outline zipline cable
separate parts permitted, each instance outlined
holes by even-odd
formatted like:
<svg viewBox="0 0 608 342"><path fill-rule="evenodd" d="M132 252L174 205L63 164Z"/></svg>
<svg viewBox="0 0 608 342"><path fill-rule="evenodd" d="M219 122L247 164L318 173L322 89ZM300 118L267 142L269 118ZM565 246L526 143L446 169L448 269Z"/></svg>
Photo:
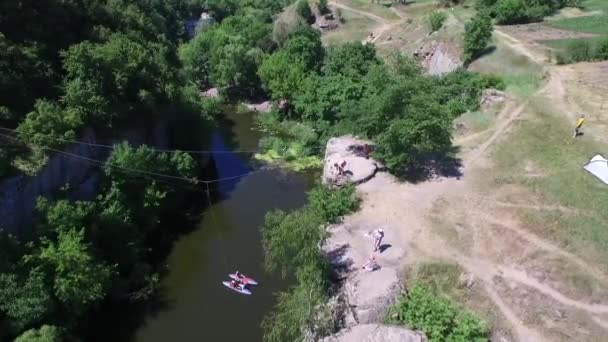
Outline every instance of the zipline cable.
<svg viewBox="0 0 608 342"><path fill-rule="evenodd" d="M197 184L200 183L208 184L236 179L255 173L260 172L260 170L256 171L252 171L242 174L234 176L215 179L213 180L200 180L189 178L164 174L148 171L125 167L86 157L52 148L47 146L32 144L42 149L44 149L73 158L78 159L102 166L106 166L126 171L153 176L179 180ZM18 138L3 134L0 133L0 136L18 141L26 145L27 147L28 143Z"/></svg>
<svg viewBox="0 0 608 342"><path fill-rule="evenodd" d="M156 153L174 153L183 152L193 154L211 154L215 153L219 154L224 153L257 153L261 151L257 150L180 150L158 149L150 148L150 150ZM46 139L68 143L81 145L101 148L112 149L116 146L114 145L102 144L85 142L81 141L58 138L49 136L45 136ZM0 130L17 134L24 134L16 130L3 127L0 127Z"/></svg>

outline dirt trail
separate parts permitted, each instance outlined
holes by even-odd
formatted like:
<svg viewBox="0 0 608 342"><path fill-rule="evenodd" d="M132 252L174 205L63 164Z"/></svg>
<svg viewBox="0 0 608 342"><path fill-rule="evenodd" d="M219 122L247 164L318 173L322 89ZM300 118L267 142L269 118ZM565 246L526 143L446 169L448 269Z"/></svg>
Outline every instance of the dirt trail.
<svg viewBox="0 0 608 342"><path fill-rule="evenodd" d="M506 240L522 239L527 243L526 248L568 260L576 265L589 276L608 286L608 276L581 258L545 239L530 232L516 220L504 219L514 207L538 210L558 210L565 213L576 214L573 209L558 206L508 203L503 201L486 199L475 187L475 180L470 176L484 167L483 160L496 144L507 134L513 123L527 112L527 102L521 103L509 100L504 109L500 112L491 128L474 136L465 136L454 142L461 143L479 139L481 143L461 155L464 175L458 178L439 178L415 184L399 182L385 172L378 173L376 177L357 188L362 198L361 210L347 218L349 236L359 237L351 246L362 259L369 254L369 243L360 241L360 236L371 227L384 226L386 234L385 239L386 243L397 245L399 253L389 254L390 259L383 260L383 253L379 257L379 263L399 263L403 266L426 260L443 260L459 264L478 281L479 285L518 341L545 341L554 340L555 336L570 336L572 331L585 330L608 335L608 320L604 317L608 312L608 299L603 303L590 303L583 300L575 300L535 277L535 273L526 271L525 265L511 265L503 263L509 258L488 258L503 249ZM572 108L567 99L559 71L547 67L549 77L535 96ZM524 43L497 29L496 36L519 53L542 65L545 59L529 49ZM463 251L453 239L439 232L432 218L437 218L458 234L468 239L473 246L469 251ZM364 15L379 22L379 33L376 38L402 20L390 21L372 14L331 1L332 5ZM548 317L558 308L567 312L568 320L531 321L526 318L540 310ZM497 283L497 279L503 279L535 295L531 296L518 296L509 293ZM505 228L497 233L487 228L490 224ZM461 224L458 217L470 219L474 224ZM587 319L571 320L582 315ZM513 262L518 259L513 254Z"/></svg>
<svg viewBox="0 0 608 342"><path fill-rule="evenodd" d="M380 25L373 29L374 34L374 38L369 43L374 43L378 41L384 34L403 22L408 19L405 16L392 8L391 7L391 11L401 18L398 20L388 20L372 13L367 12L359 10L338 2L330 1L329 4L338 8L356 13L369 18L377 22Z"/></svg>

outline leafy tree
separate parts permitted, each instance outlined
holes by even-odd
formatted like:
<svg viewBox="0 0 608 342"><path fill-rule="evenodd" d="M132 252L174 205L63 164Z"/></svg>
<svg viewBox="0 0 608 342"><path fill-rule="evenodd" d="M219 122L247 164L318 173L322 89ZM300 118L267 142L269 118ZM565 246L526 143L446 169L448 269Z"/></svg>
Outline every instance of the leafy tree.
<svg viewBox="0 0 608 342"><path fill-rule="evenodd" d="M444 21L447 19L447 15L443 12L435 11L436 12L432 12L429 16L429 21L430 27L432 32L438 31L443 25Z"/></svg>
<svg viewBox="0 0 608 342"><path fill-rule="evenodd" d="M84 118L88 120L107 122L119 114L125 115L143 109L154 111L155 107L165 102L176 94L175 83L175 73L167 67L166 50L162 45L151 43L143 44L133 40L122 34L113 34L106 43L100 44L84 42L70 48L65 55L65 67L67 71L67 77L65 101L68 108L74 109Z"/></svg>
<svg viewBox="0 0 608 342"><path fill-rule="evenodd" d="M331 48L328 53L328 59L323 68L323 72L326 74L340 74L352 77L355 77L365 75L371 66L379 63L373 43L364 45L358 42L352 42Z"/></svg>
<svg viewBox="0 0 608 342"><path fill-rule="evenodd" d="M479 13L465 24L464 45L464 59L470 62L480 54L486 47L492 35L493 29L491 19L486 13Z"/></svg>
<svg viewBox="0 0 608 342"><path fill-rule="evenodd" d="M86 225L89 215L91 215L93 209L89 202L73 202L66 200L61 200L54 202L52 202L44 198L38 198L36 206L36 209L43 214L46 220L46 223L52 231L61 231L76 230Z"/></svg>
<svg viewBox="0 0 608 342"><path fill-rule="evenodd" d="M311 9L307 0L299 0L296 5L296 11L300 17L301 16L306 22L311 22L314 18Z"/></svg>
<svg viewBox="0 0 608 342"><path fill-rule="evenodd" d="M57 299L76 313L84 312L90 305L101 300L105 295L112 272L112 268L95 259L91 252L89 245L84 242L84 230L72 229L58 232L57 243L50 240L43 240L43 246L37 259L52 272L53 286L54 293Z"/></svg>
<svg viewBox="0 0 608 342"><path fill-rule="evenodd" d="M305 67L300 63L294 62L285 51L280 51L266 58L258 70L258 74L271 94L273 99L278 100L283 98L288 99L301 88L303 82L307 76Z"/></svg>
<svg viewBox="0 0 608 342"><path fill-rule="evenodd" d="M331 189L324 186L318 186L309 192L309 204L312 210L318 213L325 222L334 223L340 218L345 215L356 210L358 206L358 200L355 195L355 190L354 186L349 186L336 189Z"/></svg>
<svg viewBox="0 0 608 342"><path fill-rule="evenodd" d="M318 71L322 64L325 54L325 50L323 47L320 33L316 30L308 26L299 26L290 33L283 50L289 55L289 57L303 64L307 71Z"/></svg>
<svg viewBox="0 0 608 342"><path fill-rule="evenodd" d="M202 87L209 85L210 81L210 75L212 68L210 62L211 52L215 30L211 29L198 34L186 44L182 44L179 49L179 57L183 65L183 72L187 78Z"/></svg>
<svg viewBox="0 0 608 342"><path fill-rule="evenodd" d="M56 103L40 100L35 105L35 109L27 115L25 119L18 128L19 135L21 139L34 144L42 146L60 146L66 144L60 140L74 140L76 137L76 132L83 124L82 118L77 111L70 109L64 109Z"/></svg>
<svg viewBox="0 0 608 342"><path fill-rule="evenodd" d="M263 319L262 325L264 332L264 340L271 342L294 341L303 340L303 336L315 336L315 340L330 333L333 328L333 314L327 306L328 297L326 293L325 285L323 280L326 276L311 268L304 267L300 269L300 273L311 272L310 278L316 277L315 281L305 281L301 280L302 276L298 276L298 284L287 291L279 293L276 304L273 311Z"/></svg>
<svg viewBox="0 0 608 342"><path fill-rule="evenodd" d="M362 83L354 78L349 77L337 74L339 75L321 76L313 75L307 78L303 83L301 93L295 97L294 105L296 111L303 118L313 122L317 125L326 125L334 123L337 119L337 113L339 113L344 103L361 97L365 87Z"/></svg>
<svg viewBox="0 0 608 342"><path fill-rule="evenodd" d="M529 14L524 0L499 0L496 5L495 14L496 12L496 19L498 23L503 24L523 23L529 20L528 16Z"/></svg>
<svg viewBox="0 0 608 342"><path fill-rule="evenodd" d="M390 169L397 170L411 163L415 163L429 154L446 150L451 144L452 120L439 105L427 102L422 97L415 106L410 106L408 116L393 121L387 130L378 135L377 140L378 144L375 155L385 162Z"/></svg>
<svg viewBox="0 0 608 342"><path fill-rule="evenodd" d="M319 256L318 243L321 240L325 233L322 226L323 222L319 214L311 210L301 210L292 212L288 214L280 210L267 213L265 218L265 222L262 228L263 244L265 252L265 266L270 271L275 271L280 270L284 277L288 274L288 270L292 272L302 266L311 262L315 262Z"/></svg>
<svg viewBox="0 0 608 342"><path fill-rule="evenodd" d="M23 276L12 273L0 273L0 308L11 321L12 325L18 330L41 321L49 315L53 310L54 305L51 290L46 284L45 275L40 269L32 269Z"/></svg>
<svg viewBox="0 0 608 342"><path fill-rule="evenodd" d="M63 341L63 330L55 326L49 325L44 325L37 329L30 329L26 331L22 334L16 338L14 342L59 342Z"/></svg>
<svg viewBox="0 0 608 342"><path fill-rule="evenodd" d="M226 18L235 14L239 8L239 0L206 0L205 4L209 11L211 15L219 21L221 21Z"/></svg>

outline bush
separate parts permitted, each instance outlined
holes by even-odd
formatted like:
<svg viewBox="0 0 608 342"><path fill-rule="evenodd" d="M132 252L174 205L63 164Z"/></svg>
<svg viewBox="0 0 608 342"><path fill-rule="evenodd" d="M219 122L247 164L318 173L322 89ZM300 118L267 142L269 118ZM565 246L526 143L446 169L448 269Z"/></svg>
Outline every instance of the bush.
<svg viewBox="0 0 608 342"><path fill-rule="evenodd" d="M328 3L328 1L326 0L319 0L318 3L318 7L319 11L321 14L325 14L329 12Z"/></svg>
<svg viewBox="0 0 608 342"><path fill-rule="evenodd" d="M491 18L485 13L478 13L473 19L465 24L464 47L464 57L465 61L470 62L480 54L486 47L492 35L493 28Z"/></svg>
<svg viewBox="0 0 608 342"><path fill-rule="evenodd" d="M40 329L31 329L24 332L23 334L16 338L14 342L58 342L63 341L63 333L61 329L54 326L47 325L43 325Z"/></svg>
<svg viewBox="0 0 608 342"><path fill-rule="evenodd" d="M265 317L262 326L264 330L264 340L273 342L315 340L332 332L335 326L335 318L329 299L328 290L329 286L328 277L329 265L319 246L327 234L324 225L355 209L357 201L354 197L354 187L350 187L334 190L319 186L309 192L309 205L301 209L288 213L278 210L267 214L262 229L266 268L271 271L281 270L284 276L294 274L298 283L287 291L279 293L277 303L272 313Z"/></svg>
<svg viewBox="0 0 608 342"><path fill-rule="evenodd" d="M340 188L336 190L331 189L324 186L318 186L309 192L309 199L311 208L321 216L325 222L332 223L336 222L342 216L357 209L358 205L358 200L355 196L355 186L348 186Z"/></svg>
<svg viewBox="0 0 608 342"><path fill-rule="evenodd" d="M432 32L438 31L443 25L444 21L447 19L447 15L443 12L436 11L432 13L431 13L429 17L429 22L431 29Z"/></svg>
<svg viewBox="0 0 608 342"><path fill-rule="evenodd" d="M582 40L576 40L568 45L567 50L570 56L571 61L576 62L586 61L590 61L593 57L592 49L591 45L588 41Z"/></svg>
<svg viewBox="0 0 608 342"><path fill-rule="evenodd" d="M526 6L523 0L501 0L496 4L495 13L497 23L502 24L511 24L527 22L528 20L528 14Z"/></svg>
<svg viewBox="0 0 608 342"><path fill-rule="evenodd" d="M608 39L605 39L598 43L594 54L596 59L601 60L608 60Z"/></svg>
<svg viewBox="0 0 608 342"><path fill-rule="evenodd" d="M398 299L397 303L389 312L389 316L394 323L401 323L406 325L412 329L418 329L424 331L430 342L449 341L488 341L488 328L484 322L471 313L459 308L447 299L437 296L425 286L419 283L415 283L410 290L408 296L404 296Z"/></svg>
<svg viewBox="0 0 608 342"><path fill-rule="evenodd" d="M312 22L314 18L311 9L307 0L299 0L296 5L296 11L298 15L308 22Z"/></svg>

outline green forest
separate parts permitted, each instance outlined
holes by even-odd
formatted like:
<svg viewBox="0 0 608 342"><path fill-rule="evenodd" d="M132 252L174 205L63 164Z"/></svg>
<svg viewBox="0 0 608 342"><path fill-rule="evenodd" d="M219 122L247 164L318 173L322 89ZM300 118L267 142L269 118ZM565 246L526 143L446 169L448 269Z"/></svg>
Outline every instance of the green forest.
<svg viewBox="0 0 608 342"><path fill-rule="evenodd" d="M289 160L321 156L327 139L346 133L368 138L378 143L374 155L396 174L405 177L413 170L426 169L430 160L453 157L452 134L453 120L466 111L477 109L482 89L503 87L501 80L460 70L443 77L427 76L413 59L398 54L382 59L373 46L354 42L324 47L319 32L307 25L308 17L293 27L273 25L276 16L291 0L28 0L0 2L0 179L19 174L34 176L51 156L76 139L87 126L106 132L138 122L152 122L168 112L212 128L221 101L233 103L245 99L270 99L285 106L257 117L257 128L266 133L260 147L280 159ZM156 292L161 276L157 246L169 244L175 237L161 227L168 214L182 210L188 190L131 170L147 170L180 178L183 185L194 185L204 166L186 152L161 153L146 145L134 147L124 143L115 145L102 166L103 176L95 200L77 201L69 199L69 189L60 189L52 198L38 198L33 225L17 236L0 233L0 337L20 341L85 341L89 318L109 302L145 300ZM305 296L313 286L317 304L328 295L327 265L321 260L317 245L324 238L318 227L356 208L352 188L333 195L320 188L312 192L309 206L293 213L270 213L263 229L267 269L295 275L299 285L280 295L277 309L264 324L267 340L279 341L299 337L302 332L297 325L314 324L314 320L286 310L309 304ZM184 20L198 17L205 9L217 22L204 26L189 41ZM219 88L220 100L202 99L200 92L211 87ZM297 12L310 17L302 1ZM307 238L290 245L299 233ZM337 207L325 199L336 195ZM331 331L331 326L322 328L319 334Z"/></svg>

